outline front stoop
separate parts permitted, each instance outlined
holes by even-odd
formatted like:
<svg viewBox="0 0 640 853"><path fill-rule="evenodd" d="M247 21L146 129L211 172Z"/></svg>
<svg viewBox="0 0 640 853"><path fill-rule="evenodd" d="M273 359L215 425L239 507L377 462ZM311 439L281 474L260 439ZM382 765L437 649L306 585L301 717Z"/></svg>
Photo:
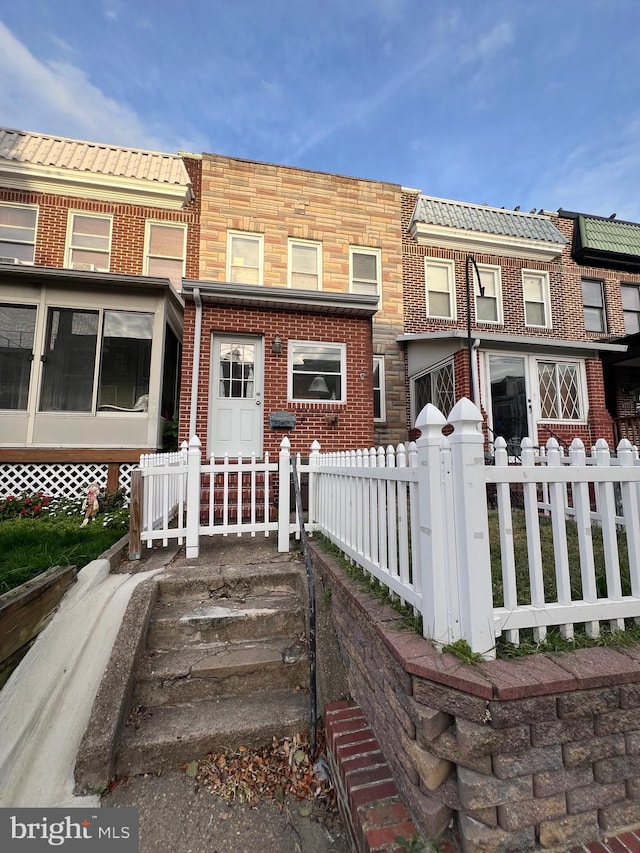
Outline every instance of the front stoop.
<svg viewBox="0 0 640 853"><path fill-rule="evenodd" d="M76 762L76 794L102 792L115 777L174 770L211 752L259 747L308 729L308 667L304 570L301 562L277 555L270 544L225 542L207 548L197 565L181 557L138 586L132 595L97 695Z"/></svg>
<svg viewBox="0 0 640 853"><path fill-rule="evenodd" d="M176 769L211 752L262 746L276 737L290 736L305 729L307 722L308 659L302 638L305 634L305 613L299 563L282 566L201 566L174 574L170 569L158 579L158 593L147 630L145 652L137 671L132 712L123 731L115 761L116 774L122 776Z"/></svg>
<svg viewBox="0 0 640 853"><path fill-rule="evenodd" d="M359 705L355 701L345 700L326 705L324 711L327 752L342 819L353 848L358 853L373 853L380 850L401 853L406 849L398 842L398 838L409 842L417 831L398 790L391 771L378 742ZM456 853L456 849L448 840L439 842L438 853Z"/></svg>

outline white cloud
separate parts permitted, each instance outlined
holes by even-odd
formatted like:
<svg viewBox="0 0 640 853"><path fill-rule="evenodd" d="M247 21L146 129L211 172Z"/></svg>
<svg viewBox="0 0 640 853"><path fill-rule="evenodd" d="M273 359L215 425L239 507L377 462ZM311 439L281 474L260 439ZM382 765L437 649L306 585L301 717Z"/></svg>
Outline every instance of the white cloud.
<svg viewBox="0 0 640 853"><path fill-rule="evenodd" d="M22 129L124 145L171 151L174 146L163 139L163 135L148 128L134 110L108 96L92 83L84 71L71 63L60 61L40 62L0 21L0 74L4 84L0 88L0 110L4 123Z"/></svg>

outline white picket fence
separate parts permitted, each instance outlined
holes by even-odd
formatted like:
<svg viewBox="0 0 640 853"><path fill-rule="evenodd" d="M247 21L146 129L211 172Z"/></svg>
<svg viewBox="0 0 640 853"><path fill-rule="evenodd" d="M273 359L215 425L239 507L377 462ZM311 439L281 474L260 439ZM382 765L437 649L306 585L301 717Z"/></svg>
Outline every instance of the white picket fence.
<svg viewBox="0 0 640 853"><path fill-rule="evenodd" d="M311 526L327 535L346 555L423 616L424 634L444 645L464 638L473 650L488 658L495 657L495 638L504 633L507 640L518 645L522 629L533 629L534 639L543 639L549 626L558 626L564 637L572 637L575 624L585 624L588 635L597 636L602 621L623 629L625 617L640 619L640 469L637 451L623 439L613 460L605 440L599 440L588 458L580 441L576 440L565 458L552 438L543 454L536 451L528 438L523 441L521 465L510 465L506 441L495 440L495 465L486 465L480 411L466 398L457 403L448 418L429 404L415 421L422 437L407 446L323 455L309 461L316 496ZM498 533L493 547L499 549L504 602L494 606L489 532L490 492L495 492ZM545 561L541 541L541 517L546 514L552 529L553 554L551 560L556 592L553 599L544 576ZM580 568L579 593L572 592L569 547L572 535L578 546ZM525 518L526 554L518 552L514 536L517 512ZM624 594L619 550L627 553L630 593ZM599 594L593 538L601 539L597 549L604 567ZM525 588L518 589L517 560L527 563ZM454 430L447 438L441 432L446 423Z"/></svg>
<svg viewBox="0 0 640 853"><path fill-rule="evenodd" d="M203 464L200 439L195 435L188 443L184 441L180 452L169 454L157 454L141 457L140 468L134 473L130 536L130 557L139 557L141 546L151 547L156 540L166 546L171 539L184 544L187 558L198 557L200 536L228 535L249 535L277 533L279 551L289 551L291 535L300 536L300 525L296 515L291 517L291 500L289 488L292 469L289 438L285 437L281 443L278 461L271 461L268 452L262 460L255 456L233 459L228 457ZM308 467L297 453L299 479ZM280 483L286 483L285 488L273 488ZM141 480L140 496L136 483ZM142 511L136 510L139 501Z"/></svg>
<svg viewBox="0 0 640 853"><path fill-rule="evenodd" d="M505 440L496 438L494 464L486 464L481 412L467 399L460 400L447 417L430 404L423 409L415 424L421 435L418 441L395 447L324 453L315 441L305 462L297 455L298 476L308 479L308 514L305 529L323 533L354 562L422 616L424 635L444 645L462 639L485 658L495 657L495 638L503 634L510 643L519 644L522 630L532 631L534 639L543 640L549 627L556 626L567 639L578 623L592 636L598 636L602 622L621 630L627 617L640 620L640 469L637 450L623 439L613 457L604 439L587 453L578 439L565 455L552 438L541 453L528 438L522 442L520 465L511 464ZM291 510L290 481L292 469L289 438L282 439L278 460L249 458L202 463L200 441L195 437L170 461L156 459L141 467L145 509L139 539L149 546L157 539L185 541L187 558L198 557L200 536L277 533L279 551L288 551L291 535L299 535L301 522ZM492 550L500 556L502 599L494 602L491 562ZM552 527L551 556L543 550L542 525ZM580 578L572 577L570 550L577 543ZM513 532L524 528L521 546ZM447 438L442 432L447 423L452 431ZM623 553L629 569L620 569Z"/></svg>

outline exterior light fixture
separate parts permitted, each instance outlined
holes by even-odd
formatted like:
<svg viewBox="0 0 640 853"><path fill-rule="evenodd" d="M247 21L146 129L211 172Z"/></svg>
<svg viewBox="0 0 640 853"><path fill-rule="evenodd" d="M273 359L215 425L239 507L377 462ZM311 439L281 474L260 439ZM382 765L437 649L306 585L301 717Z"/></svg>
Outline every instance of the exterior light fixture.
<svg viewBox="0 0 640 853"><path fill-rule="evenodd" d="M281 354L283 347L281 336L276 332L272 340L271 345L271 352L274 354Z"/></svg>

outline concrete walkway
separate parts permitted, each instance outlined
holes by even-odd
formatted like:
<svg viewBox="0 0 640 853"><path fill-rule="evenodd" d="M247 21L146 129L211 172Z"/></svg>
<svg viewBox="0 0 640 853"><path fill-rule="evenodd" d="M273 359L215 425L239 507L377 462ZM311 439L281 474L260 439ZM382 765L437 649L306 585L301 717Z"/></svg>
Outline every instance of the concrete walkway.
<svg viewBox="0 0 640 853"><path fill-rule="evenodd" d="M75 797L73 771L78 748L88 722L93 702L132 591L138 583L161 569L132 574L111 574L108 559L97 559L79 571L77 583L67 592L55 616L41 634L0 692L0 807L46 807L99 806L99 797Z"/></svg>

